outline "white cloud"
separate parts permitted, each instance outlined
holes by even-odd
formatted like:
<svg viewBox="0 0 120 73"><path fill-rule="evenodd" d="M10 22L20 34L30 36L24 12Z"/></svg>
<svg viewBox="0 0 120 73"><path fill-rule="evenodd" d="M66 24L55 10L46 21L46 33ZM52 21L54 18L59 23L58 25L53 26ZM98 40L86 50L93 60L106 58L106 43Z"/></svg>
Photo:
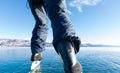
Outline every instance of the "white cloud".
<svg viewBox="0 0 120 73"><path fill-rule="evenodd" d="M74 0L72 1L68 4L72 7L73 7L77 8L79 12L82 12L82 7L85 5L92 6L96 5L103 0Z"/></svg>
<svg viewBox="0 0 120 73"><path fill-rule="evenodd" d="M69 10L67 10L69 15L71 15L73 13Z"/></svg>

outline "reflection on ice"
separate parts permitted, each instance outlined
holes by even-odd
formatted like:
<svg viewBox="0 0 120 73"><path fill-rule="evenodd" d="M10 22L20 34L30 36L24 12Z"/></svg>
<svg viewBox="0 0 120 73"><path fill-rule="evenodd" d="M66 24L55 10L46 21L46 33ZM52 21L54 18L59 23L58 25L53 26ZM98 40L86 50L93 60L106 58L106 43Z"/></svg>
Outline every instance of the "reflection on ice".
<svg viewBox="0 0 120 73"><path fill-rule="evenodd" d="M43 58L39 68L35 70L30 72L31 63L30 59L31 55L30 47L23 47L25 48L19 47L12 47L10 48L0 48L0 73L29 73L27 72L34 73L64 73L64 71L61 60L57 53L55 51L53 47L46 47L46 50L42 52ZM79 53L78 52L77 57L83 68L83 73L119 73L120 71L120 47L81 47Z"/></svg>

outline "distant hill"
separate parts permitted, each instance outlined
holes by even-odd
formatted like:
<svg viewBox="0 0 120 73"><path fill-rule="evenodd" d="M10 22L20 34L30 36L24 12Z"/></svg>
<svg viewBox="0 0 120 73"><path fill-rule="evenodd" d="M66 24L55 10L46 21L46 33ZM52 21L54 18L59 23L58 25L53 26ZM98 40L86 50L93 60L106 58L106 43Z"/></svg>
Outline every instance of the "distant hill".
<svg viewBox="0 0 120 73"><path fill-rule="evenodd" d="M30 45L30 41L29 40L25 40L15 39L0 39L0 47L29 47Z"/></svg>
<svg viewBox="0 0 120 73"><path fill-rule="evenodd" d="M30 47L30 40L14 39L0 39L0 47ZM118 47L120 46L109 45L97 44L93 44L89 43L87 44L82 44L79 46L84 47ZM52 43L50 43L46 42L45 46L48 47L52 47L53 46Z"/></svg>
<svg viewBox="0 0 120 73"><path fill-rule="evenodd" d="M120 47L120 46L113 45L109 45L99 44L93 44L89 43L87 44L81 44L81 47Z"/></svg>

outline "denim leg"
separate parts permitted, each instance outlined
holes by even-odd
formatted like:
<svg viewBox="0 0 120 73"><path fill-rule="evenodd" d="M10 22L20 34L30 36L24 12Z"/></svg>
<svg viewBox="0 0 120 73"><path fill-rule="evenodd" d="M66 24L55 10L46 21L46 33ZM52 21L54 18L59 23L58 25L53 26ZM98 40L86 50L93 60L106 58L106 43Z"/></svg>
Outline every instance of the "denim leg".
<svg viewBox="0 0 120 73"><path fill-rule="evenodd" d="M31 49L32 55L31 59L33 59L33 58L36 52L37 53L42 52L44 49L45 42L47 37L48 24L45 10L44 9L44 8L42 0L29 0L29 4L31 9L31 11L35 19L36 23L34 28L32 32L31 45Z"/></svg>
<svg viewBox="0 0 120 73"><path fill-rule="evenodd" d="M49 0L44 0L45 4L45 8L51 21L51 23L53 31L53 46L55 47L56 51L57 51L56 47L59 42L63 40L65 40L73 42L74 45L76 49L76 52L80 51L79 50L80 42L81 44L79 37L75 36L75 32L73 28L72 24L68 16L67 7L66 9L66 4L65 0L51 0L53 1Z"/></svg>

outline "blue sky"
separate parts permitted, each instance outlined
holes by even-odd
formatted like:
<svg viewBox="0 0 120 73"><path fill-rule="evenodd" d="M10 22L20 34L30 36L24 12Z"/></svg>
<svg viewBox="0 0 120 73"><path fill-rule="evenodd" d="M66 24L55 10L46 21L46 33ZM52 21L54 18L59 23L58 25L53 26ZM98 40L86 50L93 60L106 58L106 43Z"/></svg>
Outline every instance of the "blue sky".
<svg viewBox="0 0 120 73"><path fill-rule="evenodd" d="M70 18L72 22L77 35L81 38L83 44L84 43L88 43L103 44L107 44L120 45L120 24L120 0L67 0L67 5ZM23 39L30 39L32 30L34 26L35 22L28 5L26 3L27 0L0 0L0 38ZM49 28L47 41L50 42L52 41L52 31L50 23L49 24Z"/></svg>

